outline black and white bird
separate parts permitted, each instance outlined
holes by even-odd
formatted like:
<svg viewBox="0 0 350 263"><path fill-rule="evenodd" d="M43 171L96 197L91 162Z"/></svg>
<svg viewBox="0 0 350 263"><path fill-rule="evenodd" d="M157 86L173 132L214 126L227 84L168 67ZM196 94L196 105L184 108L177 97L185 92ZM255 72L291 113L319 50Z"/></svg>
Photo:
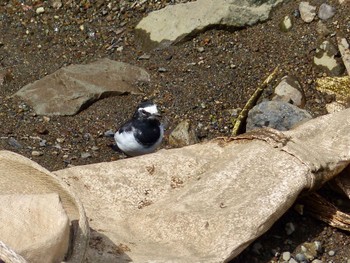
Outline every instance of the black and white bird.
<svg viewBox="0 0 350 263"><path fill-rule="evenodd" d="M162 141L164 133L164 129L162 125L159 120L160 119L160 115L158 111L157 105L150 101L145 101L140 104L131 119L119 128L119 130L115 133L114 138L119 149L129 156L136 156L150 153L155 151Z"/></svg>

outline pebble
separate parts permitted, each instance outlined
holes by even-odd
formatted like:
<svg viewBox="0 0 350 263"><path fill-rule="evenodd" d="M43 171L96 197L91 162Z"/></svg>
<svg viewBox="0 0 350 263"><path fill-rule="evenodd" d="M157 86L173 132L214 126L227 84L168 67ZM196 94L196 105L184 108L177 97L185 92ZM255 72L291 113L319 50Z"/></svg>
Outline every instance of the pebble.
<svg viewBox="0 0 350 263"><path fill-rule="evenodd" d="M289 31L292 27L292 21L290 17L291 16L285 16L281 23L280 22L280 27L281 31L285 32Z"/></svg>
<svg viewBox="0 0 350 263"><path fill-rule="evenodd" d="M45 147L47 142L46 140L41 139L39 142L39 146L41 147Z"/></svg>
<svg viewBox="0 0 350 263"><path fill-rule="evenodd" d="M328 253L329 256L334 256L335 255L335 251L334 250L330 250Z"/></svg>
<svg viewBox="0 0 350 263"><path fill-rule="evenodd" d="M92 146L91 149L91 150L96 151L100 150L98 149L100 148L96 146Z"/></svg>
<svg viewBox="0 0 350 263"><path fill-rule="evenodd" d="M318 259L314 259L311 263L323 263L323 261Z"/></svg>
<svg viewBox="0 0 350 263"><path fill-rule="evenodd" d="M152 56L148 54L144 54L139 57L137 58L140 60L149 60L151 57Z"/></svg>
<svg viewBox="0 0 350 263"><path fill-rule="evenodd" d="M324 3L319 7L318 16L319 18L323 20L326 20L332 18L335 14L335 8L325 3Z"/></svg>
<svg viewBox="0 0 350 263"><path fill-rule="evenodd" d="M88 152L83 152L85 153L81 153L81 157L82 159L86 159L92 157L92 155Z"/></svg>
<svg viewBox="0 0 350 263"><path fill-rule="evenodd" d="M299 263L293 258L292 258L287 262L290 263Z"/></svg>
<svg viewBox="0 0 350 263"><path fill-rule="evenodd" d="M199 47L198 46L197 51L201 53L205 51L204 47Z"/></svg>
<svg viewBox="0 0 350 263"><path fill-rule="evenodd" d="M34 156L42 156L43 154L43 152L39 151L32 151L31 155Z"/></svg>
<svg viewBox="0 0 350 263"><path fill-rule="evenodd" d="M297 255L296 253L295 259L300 262L308 262L308 260L306 256L302 253L298 253Z"/></svg>
<svg viewBox="0 0 350 263"><path fill-rule="evenodd" d="M282 259L285 261L289 261L291 258L291 253L289 252L283 252L282 255Z"/></svg>
<svg viewBox="0 0 350 263"><path fill-rule="evenodd" d="M53 0L51 5L52 5L53 8L58 9L62 7L62 5L63 5L61 0Z"/></svg>
<svg viewBox="0 0 350 263"><path fill-rule="evenodd" d="M287 235L291 235L295 230L295 226L292 222L288 222L285 226L285 230L287 234Z"/></svg>
<svg viewBox="0 0 350 263"><path fill-rule="evenodd" d="M158 72L162 73L167 72L167 69L163 67L159 67L161 68L158 68Z"/></svg>
<svg viewBox="0 0 350 263"><path fill-rule="evenodd" d="M36 9L36 13L39 14L41 14L45 12L45 11L44 7L39 7Z"/></svg>
<svg viewBox="0 0 350 263"><path fill-rule="evenodd" d="M13 147L17 149L21 149L22 147L22 146L15 138L11 137L8 139L8 144Z"/></svg>
<svg viewBox="0 0 350 263"><path fill-rule="evenodd" d="M181 147L197 143L198 141L197 135L192 127L190 121L187 120L181 121L171 133L169 136L169 144L174 147Z"/></svg>
<svg viewBox="0 0 350 263"><path fill-rule="evenodd" d="M316 15L316 6L313 6L308 3L310 2L300 2L299 6L299 10L300 12L301 18L304 22L309 23L313 21Z"/></svg>
<svg viewBox="0 0 350 263"><path fill-rule="evenodd" d="M62 143L66 140L63 138L58 138L56 140L58 143Z"/></svg>

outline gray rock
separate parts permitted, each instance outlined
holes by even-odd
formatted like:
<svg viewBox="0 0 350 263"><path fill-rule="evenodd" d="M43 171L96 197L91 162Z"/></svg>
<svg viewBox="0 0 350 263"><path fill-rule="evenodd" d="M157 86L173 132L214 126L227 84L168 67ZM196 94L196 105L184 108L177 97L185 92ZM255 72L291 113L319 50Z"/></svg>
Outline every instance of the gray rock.
<svg viewBox="0 0 350 263"><path fill-rule="evenodd" d="M8 139L8 144L12 147L17 149L21 149L22 147L22 146L15 138L11 137Z"/></svg>
<svg viewBox="0 0 350 263"><path fill-rule="evenodd" d="M243 0L199 0L197 1L173 5L169 5L162 9L152 12L146 17L142 19L136 27L136 35L145 50L149 50L158 46L167 46L173 43L177 43L182 41L197 33L216 26L221 27L237 27L249 26L268 19L271 9L278 3L284 0L255 1Z"/></svg>
<svg viewBox="0 0 350 263"><path fill-rule="evenodd" d="M308 262L308 260L306 256L302 253L298 253L297 255L296 253L295 259L299 262Z"/></svg>
<svg viewBox="0 0 350 263"><path fill-rule="evenodd" d="M169 136L169 144L174 147L182 147L188 145L194 144L198 142L198 139L194 131L191 127L190 122L187 120L183 120L185 121L180 122L177 126L171 133Z"/></svg>
<svg viewBox="0 0 350 263"><path fill-rule="evenodd" d="M308 3L310 2L300 2L299 6L299 10L300 12L301 18L304 22L309 23L313 21L316 15L316 6L313 6Z"/></svg>
<svg viewBox="0 0 350 263"><path fill-rule="evenodd" d="M316 49L316 53L313 60L314 65L315 65L320 69L328 73L329 75L334 76L340 76L344 73L345 67L341 59L341 58L335 56L339 53L338 52L337 48L330 42L327 40L323 42L322 42L318 49Z"/></svg>
<svg viewBox="0 0 350 263"><path fill-rule="evenodd" d="M274 90L274 94L272 100L277 100L287 102L301 108L304 108L306 100L305 99L305 95L302 89L300 84L296 78L288 75L283 77L280 83L276 86Z"/></svg>
<svg viewBox="0 0 350 263"><path fill-rule="evenodd" d="M324 3L319 7L318 16L319 18L323 20L326 20L332 18L335 14L336 11L335 8L325 3Z"/></svg>
<svg viewBox="0 0 350 263"><path fill-rule="evenodd" d="M289 103L278 101L264 101L253 108L248 114L246 130L248 131L263 127L270 127L279 130L283 131L291 129L295 125L300 122L311 119L312 117L308 112L297 107Z"/></svg>
<svg viewBox="0 0 350 263"><path fill-rule="evenodd" d="M44 115L74 115L91 104L98 99L110 96L126 94L128 93L135 94L142 94L135 84L138 82L150 82L150 75L144 70L126 63L118 62L107 59L102 59L90 64L84 65L72 65L62 68L55 72L39 80L25 86L15 94L28 101L34 109L37 114Z"/></svg>
<svg viewBox="0 0 350 263"><path fill-rule="evenodd" d="M81 152L81 157L82 159L86 159L92 157L92 155L88 152L83 152L82 154Z"/></svg>

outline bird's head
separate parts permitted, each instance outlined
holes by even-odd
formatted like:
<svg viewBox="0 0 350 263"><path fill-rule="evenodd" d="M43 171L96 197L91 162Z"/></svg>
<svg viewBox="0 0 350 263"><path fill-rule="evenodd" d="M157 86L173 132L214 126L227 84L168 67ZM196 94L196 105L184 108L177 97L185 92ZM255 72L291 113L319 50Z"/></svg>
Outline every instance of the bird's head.
<svg viewBox="0 0 350 263"><path fill-rule="evenodd" d="M161 115L158 111L157 105L154 103L150 101L145 101L147 102L142 102L138 107L134 115L134 118L149 119L158 119L162 116Z"/></svg>

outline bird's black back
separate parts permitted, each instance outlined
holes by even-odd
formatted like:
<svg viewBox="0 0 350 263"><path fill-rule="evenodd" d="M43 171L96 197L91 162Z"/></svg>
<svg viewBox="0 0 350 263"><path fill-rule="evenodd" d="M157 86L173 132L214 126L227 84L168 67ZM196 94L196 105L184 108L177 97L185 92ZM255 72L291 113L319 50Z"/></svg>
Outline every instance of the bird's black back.
<svg viewBox="0 0 350 263"><path fill-rule="evenodd" d="M134 119L132 124L135 128L134 133L135 138L138 142L146 147L150 147L155 143L157 142L160 137L161 133L160 124L159 120L155 119L140 120L136 120Z"/></svg>

